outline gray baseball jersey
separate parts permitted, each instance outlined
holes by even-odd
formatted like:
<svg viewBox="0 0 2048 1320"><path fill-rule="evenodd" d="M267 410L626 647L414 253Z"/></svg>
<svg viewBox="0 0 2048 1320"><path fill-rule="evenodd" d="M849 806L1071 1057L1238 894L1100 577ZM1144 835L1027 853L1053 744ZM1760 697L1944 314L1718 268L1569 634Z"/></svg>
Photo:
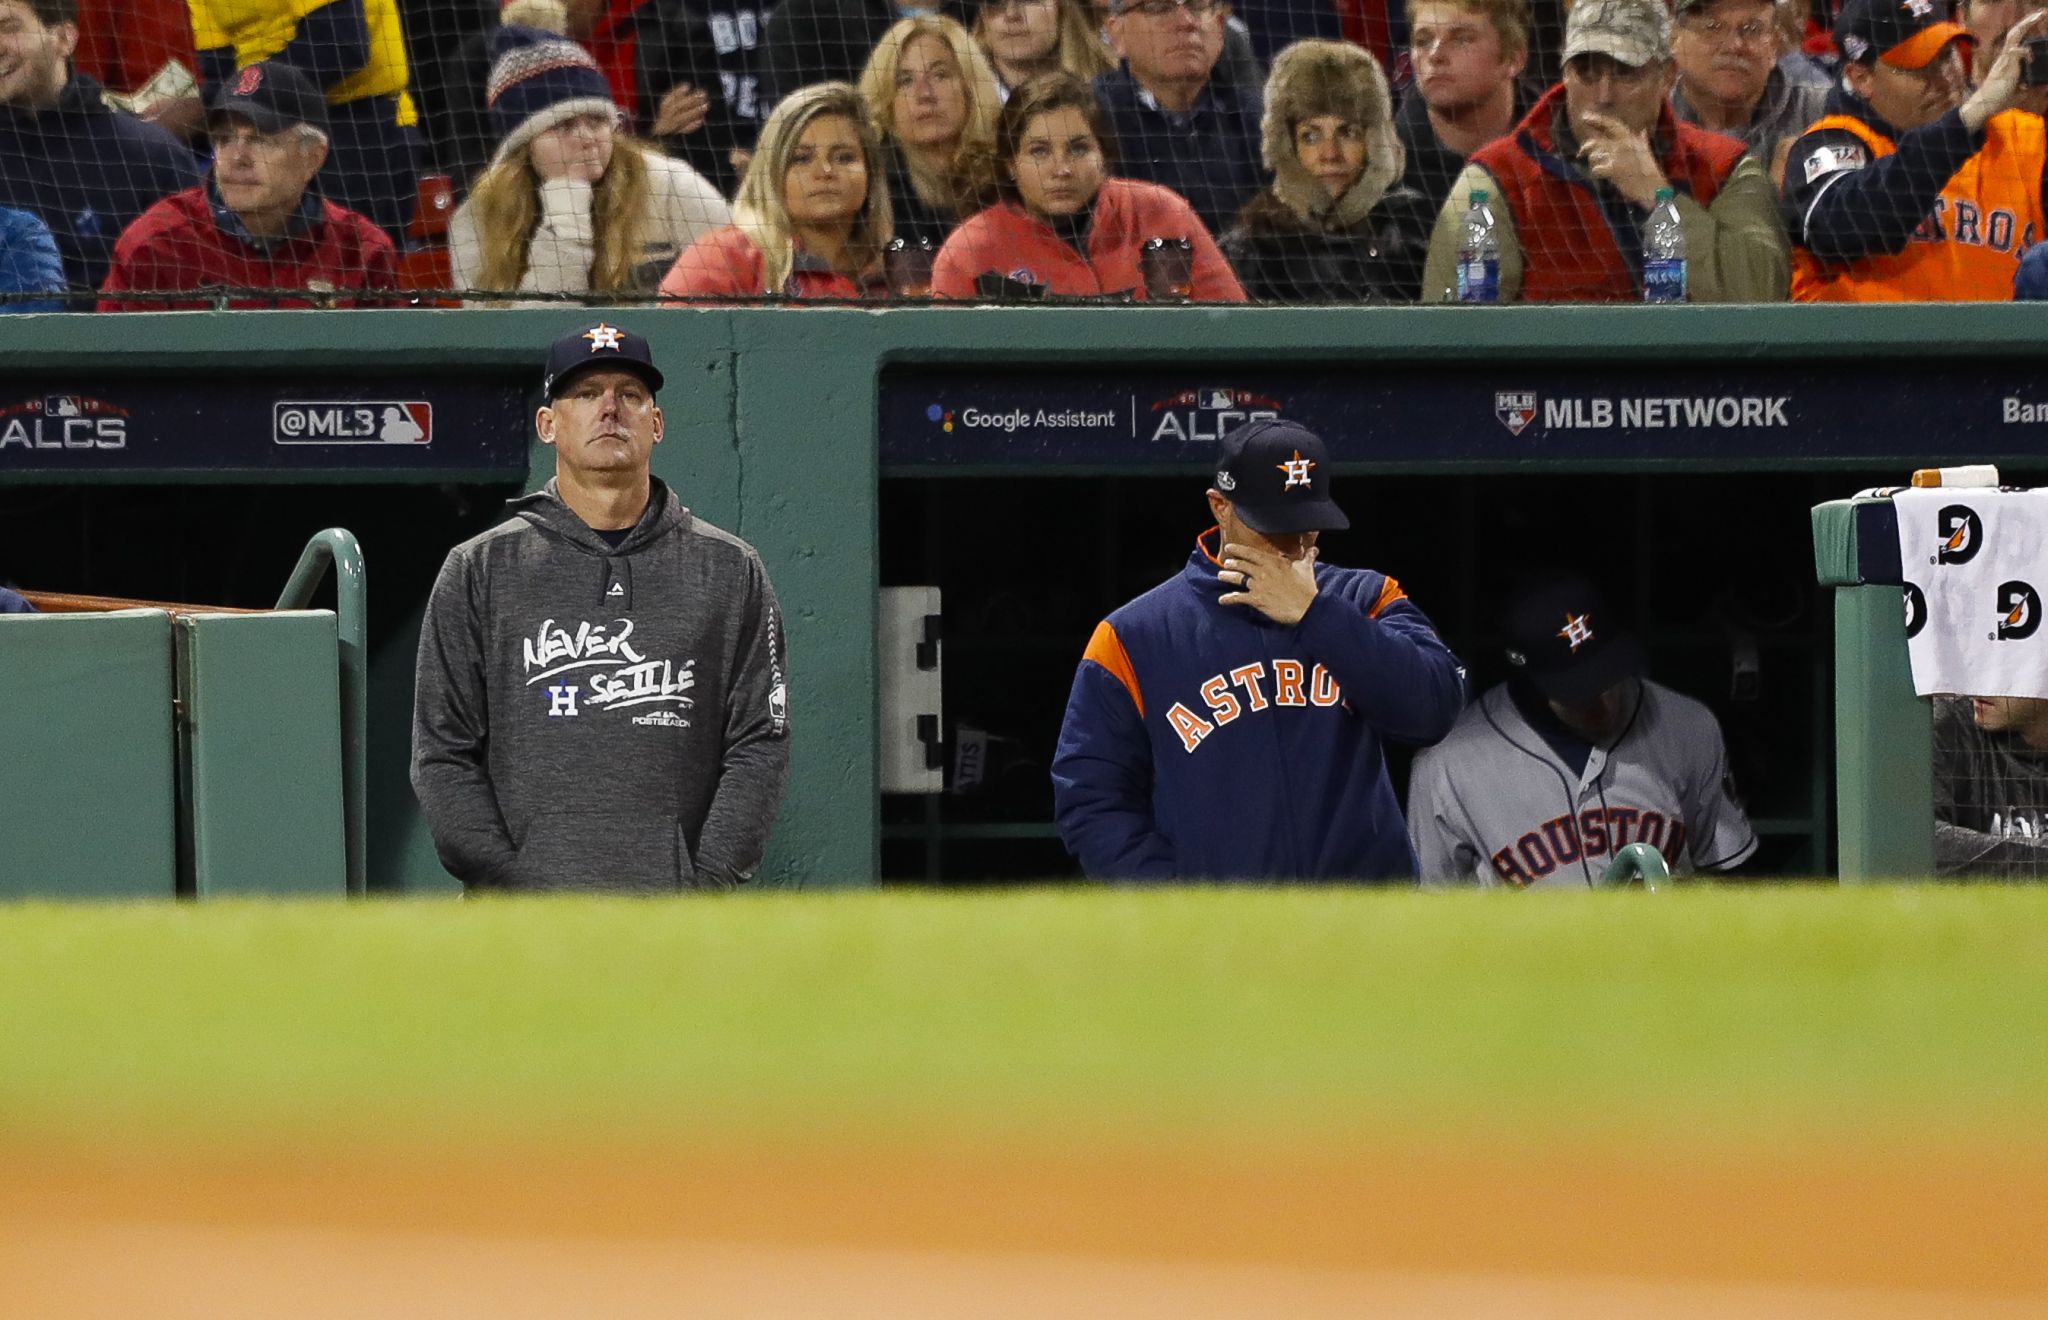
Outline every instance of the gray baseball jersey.
<svg viewBox="0 0 2048 1320"><path fill-rule="evenodd" d="M1502 684L1468 706L1444 741L1418 755L1411 777L1407 818L1424 885L1587 887L1597 882L1615 852L1633 842L1655 845L1675 872L1733 868L1758 847L1754 830L1734 796L1718 722L1702 703L1653 682L1641 681L1634 711L1610 745L1591 749L1582 772L1574 772L1527 721Z"/></svg>

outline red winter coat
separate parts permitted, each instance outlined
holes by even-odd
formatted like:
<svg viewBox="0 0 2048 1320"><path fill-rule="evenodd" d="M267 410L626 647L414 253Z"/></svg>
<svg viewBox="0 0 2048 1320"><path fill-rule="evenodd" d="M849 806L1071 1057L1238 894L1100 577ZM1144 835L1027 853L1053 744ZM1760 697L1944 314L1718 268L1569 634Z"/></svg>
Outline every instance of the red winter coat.
<svg viewBox="0 0 2048 1320"><path fill-rule="evenodd" d="M764 297L765 255L749 235L737 225L726 225L703 235L679 255L660 285L660 293L666 297L700 299ZM816 261L800 249L780 296L796 299L851 300L883 296L887 289L874 281L859 281Z"/></svg>
<svg viewBox="0 0 2048 1320"><path fill-rule="evenodd" d="M1511 132L1479 149L1471 158L1497 180L1525 257L1521 296L1523 301L1640 301L1642 294L1632 267L1616 244L1615 231L1590 182L1562 152L1553 138L1553 118L1563 111L1565 92L1560 83L1543 96ZM1747 151L1742 142L1677 120L1666 102L1650 140L1659 165L1675 188L1706 209ZM1640 241L1632 227L1624 227L1634 242Z"/></svg>
<svg viewBox="0 0 2048 1320"><path fill-rule="evenodd" d="M266 251L222 226L206 185L171 194L145 211L120 235L98 307L102 311L205 309L216 306L211 298L169 300L119 297L123 293L196 291L210 286L308 291L311 296L240 296L227 303L234 309L381 306L398 305L397 255L391 239L366 217L321 199L313 212L317 216Z"/></svg>
<svg viewBox="0 0 2048 1320"><path fill-rule="evenodd" d="M976 300L977 278L987 271L1021 283L1044 286L1055 296L1130 296L1142 302L1146 298L1140 264L1142 245L1151 237L1185 237L1192 243L1192 295L1197 301L1244 302L1247 295L1207 229L1185 200L1168 188L1134 180L1111 177L1101 185L1088 233L1085 256L1014 201L999 203L966 220L947 240L935 260L932 290L937 297Z"/></svg>

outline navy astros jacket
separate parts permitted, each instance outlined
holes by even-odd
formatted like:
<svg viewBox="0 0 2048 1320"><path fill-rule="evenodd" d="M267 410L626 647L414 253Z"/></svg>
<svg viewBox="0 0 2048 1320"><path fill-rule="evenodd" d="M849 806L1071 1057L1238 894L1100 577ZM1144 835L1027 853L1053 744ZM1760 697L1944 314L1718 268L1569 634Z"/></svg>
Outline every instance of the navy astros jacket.
<svg viewBox="0 0 2048 1320"><path fill-rule="evenodd" d="M1091 877L1158 881L1212 879L1287 881L1415 878L1416 862L1385 767L1381 736L1428 744L1446 735L1464 703L1463 671L1428 619L1391 578L1375 571L1316 566L1318 594L1298 626L1283 628L1249 607L1217 603L1227 591L1208 546L1206 532L1180 574L1113 612L1095 631L1075 677L1052 770L1056 816L1063 840Z"/></svg>

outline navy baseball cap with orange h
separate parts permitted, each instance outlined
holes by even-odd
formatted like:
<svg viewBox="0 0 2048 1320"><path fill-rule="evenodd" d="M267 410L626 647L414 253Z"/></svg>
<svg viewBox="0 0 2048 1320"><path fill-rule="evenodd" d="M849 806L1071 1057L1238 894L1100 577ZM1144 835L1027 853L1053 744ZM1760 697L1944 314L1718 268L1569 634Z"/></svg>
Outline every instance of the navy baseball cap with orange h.
<svg viewBox="0 0 2048 1320"><path fill-rule="evenodd" d="M1879 59L1898 69L1913 70L1924 68L1953 41L1961 40L1974 45L1975 39L1968 30L1948 19L1947 5L1941 0L1847 0L1838 14L1833 33L1838 47L1848 61L1867 65Z"/></svg>
<svg viewBox="0 0 2048 1320"><path fill-rule="evenodd" d="M639 376L650 390L657 392L666 384L663 374L655 367L649 345L643 336L602 321L586 329L565 334L551 343L543 383L543 396L551 402L571 380L587 370L602 367L626 370Z"/></svg>
<svg viewBox="0 0 2048 1320"><path fill-rule="evenodd" d="M1331 496L1332 477L1326 448L1319 437L1297 423L1278 418L1259 418L1240 425L1222 437L1214 485L1232 504L1242 521L1258 533L1273 535L1348 529L1349 521Z"/></svg>

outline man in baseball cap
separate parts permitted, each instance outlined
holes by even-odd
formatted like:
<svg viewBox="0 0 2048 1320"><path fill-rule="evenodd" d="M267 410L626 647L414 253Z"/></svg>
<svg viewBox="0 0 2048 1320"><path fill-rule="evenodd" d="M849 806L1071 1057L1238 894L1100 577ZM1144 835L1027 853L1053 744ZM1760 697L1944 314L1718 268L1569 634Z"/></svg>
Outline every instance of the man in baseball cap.
<svg viewBox="0 0 2048 1320"><path fill-rule="evenodd" d="M551 343L535 431L555 453L555 474L543 489L509 502L509 520L451 550L429 600L416 668L412 780L444 866L470 890L554 890L638 894L729 890L750 880L760 862L787 778L789 702L782 621L767 573L752 546L694 514L650 467L665 426L654 394L664 382L643 337L601 320Z"/></svg>
<svg viewBox="0 0 2048 1320"><path fill-rule="evenodd" d="M2048 36L2041 11L2018 21L1973 92L1965 65L1975 39L1934 0L1846 0L1833 32L1844 57L1841 84L1830 95L1826 113L1791 146L1784 177L1785 212L1794 229L1792 296L1801 301L1950 301L2011 299L2018 263L2043 207L2041 179L2048 160L2038 117L2048 106L2048 90L2021 83L2027 41Z"/></svg>
<svg viewBox="0 0 2048 1320"><path fill-rule="evenodd" d="M328 130L326 97L314 83L291 65L266 60L246 67L208 90L207 119L210 131L231 118L246 120L262 134L273 135L304 124L324 135Z"/></svg>
<svg viewBox="0 0 2048 1320"><path fill-rule="evenodd" d="M1578 575L1562 575L1527 584L1511 601L1504 620L1505 656L1511 677L1523 681L1549 704L1558 719L1590 740L1611 735L1622 722L1627 683L1641 672L1641 649L1634 635L1619 624L1595 586Z"/></svg>
<svg viewBox="0 0 2048 1320"><path fill-rule="evenodd" d="M1770 175L1740 142L1676 119L1666 99L1675 82L1670 16L1663 0L1578 0L1566 20L1563 79L1540 99L1514 131L1475 151L1442 207L1431 241L1423 282L1426 300L1444 297L1454 284L1464 217L1474 191L1484 191L1490 206L1506 212L1513 224L1501 227L1499 295L1500 301L1634 301L1643 298L1640 227L1668 188L1692 253L1713 252L1713 260L1691 259L1686 296L1694 302L1783 300L1787 266L1786 246Z"/></svg>
<svg viewBox="0 0 2048 1320"><path fill-rule="evenodd" d="M213 157L207 184L165 197L136 219L118 239L110 272L101 285L100 310L155 310L214 306L214 296L179 298L155 296L222 288L248 292L228 295L230 307L378 306L395 301L398 282L396 246L370 219L323 196L315 181L331 154L326 98L312 81L288 64L266 60L240 69L208 90L206 123Z"/></svg>
<svg viewBox="0 0 2048 1320"><path fill-rule="evenodd" d="M1469 706L1447 738L1418 757L1411 775L1407 818L1425 884L1587 888L1599 884L1614 854L1633 842L1655 846L1674 871L1726 870L1744 863L1757 848L1756 836L1734 794L1719 724L1703 704L1643 677L1642 648L1591 583L1572 573L1534 578L1513 595L1502 621L1508 678Z"/></svg>
<svg viewBox="0 0 2048 1320"><path fill-rule="evenodd" d="M1338 568L1318 561L1318 535L1350 525L1331 495L1331 459L1321 439L1301 425L1277 418L1250 421L1223 437L1207 501L1218 525L1202 534L1180 574L1116 610L1097 626L1078 668L1052 768L1056 815L1063 839L1092 878L1152 881L1414 881L1415 864L1383 761L1382 739L1430 742L1447 729L1463 703L1462 670L1427 618L1390 577L1372 570Z"/></svg>

